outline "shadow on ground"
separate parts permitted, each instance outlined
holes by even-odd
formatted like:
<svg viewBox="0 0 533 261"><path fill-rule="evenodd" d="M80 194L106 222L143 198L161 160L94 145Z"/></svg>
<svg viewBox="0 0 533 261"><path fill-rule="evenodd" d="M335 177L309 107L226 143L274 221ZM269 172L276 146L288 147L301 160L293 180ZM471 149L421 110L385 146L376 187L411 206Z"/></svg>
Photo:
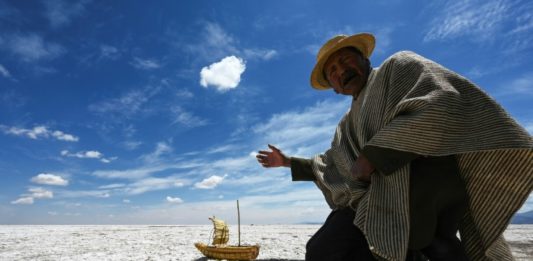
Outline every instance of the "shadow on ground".
<svg viewBox="0 0 533 261"><path fill-rule="evenodd" d="M305 260L295 259L279 259L271 258L269 259L256 259L256 261L303 261ZM204 261L217 260L215 259L210 259L206 257L202 257L194 260L192 261Z"/></svg>

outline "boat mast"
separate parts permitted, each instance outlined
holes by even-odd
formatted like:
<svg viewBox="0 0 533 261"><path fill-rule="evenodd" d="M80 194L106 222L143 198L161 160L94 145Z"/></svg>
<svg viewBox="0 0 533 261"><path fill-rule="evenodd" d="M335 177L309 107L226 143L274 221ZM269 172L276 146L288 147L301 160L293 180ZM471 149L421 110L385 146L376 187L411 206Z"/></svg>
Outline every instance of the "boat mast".
<svg viewBox="0 0 533 261"><path fill-rule="evenodd" d="M240 213L239 204L239 200L237 200L237 204L238 216L238 246L242 245L240 243Z"/></svg>

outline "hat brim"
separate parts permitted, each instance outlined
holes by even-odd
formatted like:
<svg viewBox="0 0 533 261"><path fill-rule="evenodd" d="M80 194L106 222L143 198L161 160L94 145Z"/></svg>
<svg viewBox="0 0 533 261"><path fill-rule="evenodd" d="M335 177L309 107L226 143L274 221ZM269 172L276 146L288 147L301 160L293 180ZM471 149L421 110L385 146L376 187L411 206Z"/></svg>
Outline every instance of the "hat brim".
<svg viewBox="0 0 533 261"><path fill-rule="evenodd" d="M330 84L324 76L323 69L324 65L330 56L332 54L342 48L347 47L354 47L361 51L364 57L368 59L371 55L374 49L375 45L375 37L371 34L365 33L361 33L347 37L341 40L337 43L323 55L319 58L312 71L311 76L311 86L316 89L323 90L331 88Z"/></svg>

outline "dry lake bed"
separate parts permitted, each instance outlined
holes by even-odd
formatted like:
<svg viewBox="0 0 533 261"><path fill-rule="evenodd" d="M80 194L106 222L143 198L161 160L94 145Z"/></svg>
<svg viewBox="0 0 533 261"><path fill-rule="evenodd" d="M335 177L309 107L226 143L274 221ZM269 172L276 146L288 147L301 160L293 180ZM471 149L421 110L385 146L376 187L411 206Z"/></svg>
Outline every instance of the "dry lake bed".
<svg viewBox="0 0 533 261"><path fill-rule="evenodd" d="M212 227L207 225L192 226L188 225L184 226L114 225L34 225L30 226L2 225L0 229L0 260L151 260L168 260L201 261L208 260L192 245L196 242L203 242L207 243ZM243 225L241 229L241 243L257 243L262 246L257 260L304 260L305 244L320 225ZM516 260L533 260L533 225L512 225L505 231L505 236L511 246ZM229 243L237 243L237 235L233 233ZM230 231L236 233L236 226L230 226Z"/></svg>

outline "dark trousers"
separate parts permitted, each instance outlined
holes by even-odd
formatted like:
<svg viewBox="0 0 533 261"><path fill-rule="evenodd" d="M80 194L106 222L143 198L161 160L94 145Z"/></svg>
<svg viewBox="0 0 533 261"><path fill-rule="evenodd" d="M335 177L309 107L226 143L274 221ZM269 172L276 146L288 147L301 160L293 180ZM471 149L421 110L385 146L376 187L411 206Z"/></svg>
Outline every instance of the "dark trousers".
<svg viewBox="0 0 533 261"><path fill-rule="evenodd" d="M311 237L306 246L306 250L305 261L334 261L355 260L360 261L371 260L375 260L372 255L367 242L363 234L353 223L355 216L355 212L349 208L332 211L321 228Z"/></svg>
<svg viewBox="0 0 533 261"><path fill-rule="evenodd" d="M369 248L369 246L363 234L353 223L355 216L355 212L349 208L332 211L321 228L315 233L307 243L305 261L349 261L347 260L360 261L375 260ZM406 260L411 261L424 261L428 260L435 261L460 261L467 260L460 242L455 235L450 235L447 231L446 235L435 237L431 244L423 249L419 250L409 250ZM453 226L453 224L445 224L445 226ZM449 227L442 227L448 231Z"/></svg>

